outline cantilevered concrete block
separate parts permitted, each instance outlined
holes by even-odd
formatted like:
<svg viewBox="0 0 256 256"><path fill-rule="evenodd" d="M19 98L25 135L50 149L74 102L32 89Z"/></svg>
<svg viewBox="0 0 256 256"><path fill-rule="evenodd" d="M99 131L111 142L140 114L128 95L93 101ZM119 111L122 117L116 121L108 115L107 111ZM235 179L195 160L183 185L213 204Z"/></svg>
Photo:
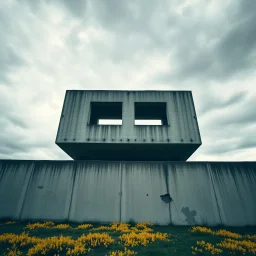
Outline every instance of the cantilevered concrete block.
<svg viewBox="0 0 256 256"><path fill-rule="evenodd" d="M141 161L145 160L150 161L166 160L173 161L183 161L188 159L196 150L201 144L201 140L191 91L98 91L68 90L65 97L64 104L61 116L56 140L56 144L66 152L71 157L76 160L114 160Z"/></svg>

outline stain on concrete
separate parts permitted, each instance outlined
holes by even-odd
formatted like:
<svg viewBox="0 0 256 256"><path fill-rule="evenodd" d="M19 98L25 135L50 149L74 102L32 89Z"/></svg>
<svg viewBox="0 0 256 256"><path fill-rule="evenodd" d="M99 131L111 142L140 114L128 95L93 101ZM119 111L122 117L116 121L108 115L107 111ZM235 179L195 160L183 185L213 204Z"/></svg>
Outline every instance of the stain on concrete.
<svg viewBox="0 0 256 256"><path fill-rule="evenodd" d="M188 225L196 225L196 221L195 218L196 214L197 214L195 210L191 211L190 212L189 207L183 207L181 210L181 212L186 216L185 223L186 221Z"/></svg>

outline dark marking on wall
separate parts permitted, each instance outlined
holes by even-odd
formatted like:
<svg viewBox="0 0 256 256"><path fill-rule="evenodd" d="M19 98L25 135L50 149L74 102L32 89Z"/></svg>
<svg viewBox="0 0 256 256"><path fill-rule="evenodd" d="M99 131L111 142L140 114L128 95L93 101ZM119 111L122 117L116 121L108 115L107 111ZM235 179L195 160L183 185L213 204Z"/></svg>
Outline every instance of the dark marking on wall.
<svg viewBox="0 0 256 256"><path fill-rule="evenodd" d="M185 223L186 221L188 225L196 225L196 222L195 217L197 213L195 210L190 211L189 208L190 207L183 207L181 210L181 212L186 216Z"/></svg>
<svg viewBox="0 0 256 256"><path fill-rule="evenodd" d="M170 195L169 193L168 193L164 195L160 195L160 197L165 203L169 203L173 201L173 200Z"/></svg>

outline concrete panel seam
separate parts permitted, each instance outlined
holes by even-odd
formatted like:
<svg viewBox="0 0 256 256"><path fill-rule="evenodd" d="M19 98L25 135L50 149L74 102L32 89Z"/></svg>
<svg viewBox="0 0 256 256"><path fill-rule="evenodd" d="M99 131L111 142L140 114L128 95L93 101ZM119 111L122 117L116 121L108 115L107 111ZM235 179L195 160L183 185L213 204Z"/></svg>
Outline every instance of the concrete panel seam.
<svg viewBox="0 0 256 256"><path fill-rule="evenodd" d="M18 220L20 220L24 209L24 207L26 200L27 195L29 187L31 183L31 181L33 178L34 173L36 168L36 163L33 163L33 168L30 175L29 182L28 181L26 191L24 196L22 205L19 215ZM40 165L40 162L39 163Z"/></svg>

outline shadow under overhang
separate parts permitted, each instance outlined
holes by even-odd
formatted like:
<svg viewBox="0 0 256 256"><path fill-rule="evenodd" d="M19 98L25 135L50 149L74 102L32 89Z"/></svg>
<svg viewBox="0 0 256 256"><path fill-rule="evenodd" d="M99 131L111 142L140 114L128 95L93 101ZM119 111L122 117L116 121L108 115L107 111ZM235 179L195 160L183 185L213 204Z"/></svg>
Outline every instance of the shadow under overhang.
<svg viewBox="0 0 256 256"><path fill-rule="evenodd" d="M153 143L155 144L143 143L138 144L126 143L121 144L113 143L78 143L66 142L64 143L56 143L59 147L69 155L72 159L77 160L107 160L114 161L112 160L123 161L185 161L198 149L201 144L185 144L187 143L179 144L161 144Z"/></svg>

